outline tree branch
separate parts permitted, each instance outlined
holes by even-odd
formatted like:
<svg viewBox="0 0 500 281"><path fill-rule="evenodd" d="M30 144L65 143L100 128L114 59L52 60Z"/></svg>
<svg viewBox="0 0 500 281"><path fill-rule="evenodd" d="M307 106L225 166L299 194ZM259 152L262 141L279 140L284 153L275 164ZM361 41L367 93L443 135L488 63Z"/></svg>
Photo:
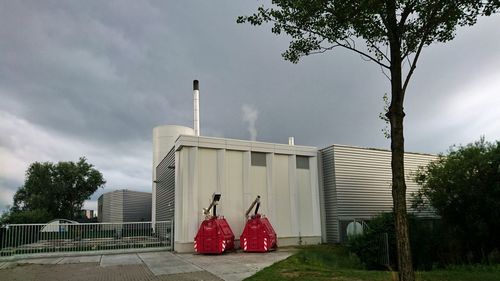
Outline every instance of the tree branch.
<svg viewBox="0 0 500 281"><path fill-rule="evenodd" d="M404 25L408 17L411 13L412 12L414 7L413 6L413 1L407 4L403 10L402 14L401 15L400 21L398 24L400 28Z"/></svg>
<svg viewBox="0 0 500 281"><path fill-rule="evenodd" d="M385 69L381 67L381 71L386 78L390 81L391 81L391 79L388 75L384 70Z"/></svg>
<svg viewBox="0 0 500 281"><path fill-rule="evenodd" d="M433 10L426 23L422 28L423 32L420 43L418 47L412 62L410 66L410 69L405 79L402 90L403 90L403 96L405 95L407 87L409 83L410 79L413 74L416 67L416 64L419 58L421 52L429 34L432 29L432 25L429 23L433 21L433 20L437 12L437 10Z"/></svg>
<svg viewBox="0 0 500 281"><path fill-rule="evenodd" d="M375 58L363 52L351 47L347 45L342 44L337 41L334 42L340 46L355 52L365 57L378 64L382 67L387 68L385 69L389 69L391 68L387 65L381 62Z"/></svg>
<svg viewBox="0 0 500 281"><path fill-rule="evenodd" d="M323 53L334 48L339 46L355 52L363 56L376 63L380 66L387 69L391 69L389 68L391 67L381 62L377 59L370 55L355 48L354 40L351 38L347 38L352 40L354 47L346 40L346 44L342 44L337 40L332 40L336 44L332 46L324 48L322 50L315 52L314 53ZM297 30L298 31L303 32L307 32L311 34L313 34L322 38L330 38L324 34L320 32L316 31L310 29L300 28L295 25L287 25L288 28L292 28ZM269 21L282 25L283 24L273 19L270 19ZM309 54L314 54L311 51ZM390 60L387 61L390 62Z"/></svg>
<svg viewBox="0 0 500 281"><path fill-rule="evenodd" d="M412 63L411 63L409 72L408 73L405 79L403 86L403 95L405 94L407 86L408 86L410 79L413 74L416 67L416 64L417 62L422 49L425 43L425 38L422 38L422 39L416 53ZM427 37L427 35L424 36Z"/></svg>
<svg viewBox="0 0 500 281"><path fill-rule="evenodd" d="M329 47L321 47L321 49L316 51L310 52L309 55L319 54L324 53L327 51L331 50L337 47L340 47L340 45L336 44L334 45L333 45Z"/></svg>
<svg viewBox="0 0 500 281"><path fill-rule="evenodd" d="M390 62L390 60L387 56L386 53L382 52L379 47L375 45L376 44L371 41L367 39L366 39L367 41L370 45L370 47L374 48L376 51L377 52L384 58L389 62Z"/></svg>
<svg viewBox="0 0 500 281"><path fill-rule="evenodd" d="M341 47L346 48L359 54L360 54L362 59L368 61L373 61L377 63L381 68L384 75L390 80L390 79L384 71L383 69L386 68L386 69L390 69L390 67L384 64L372 57L358 50L353 47L347 42L345 45L337 42L336 44L328 47L320 47L323 49L315 51L309 53L309 55L320 54L333 49L337 47Z"/></svg>

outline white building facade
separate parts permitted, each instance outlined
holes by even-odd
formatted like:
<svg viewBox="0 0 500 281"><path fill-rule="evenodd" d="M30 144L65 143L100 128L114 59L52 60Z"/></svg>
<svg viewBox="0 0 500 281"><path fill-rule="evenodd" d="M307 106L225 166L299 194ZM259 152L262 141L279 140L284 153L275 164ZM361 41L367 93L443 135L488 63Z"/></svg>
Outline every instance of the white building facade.
<svg viewBox="0 0 500 281"><path fill-rule="evenodd" d="M261 203L259 213L266 215L273 226L278 236L278 244L282 246L288 245L313 244L321 243L321 226L317 148L311 147L195 136L181 135L177 140L174 147L157 168L157 200L155 217L156 221L174 219L174 250L180 252L193 252L193 240L204 217L201 211L209 205L212 193L217 192L223 194L220 203L217 207L218 213L226 218L235 235L237 244L245 223L244 213L256 196L261 195Z"/></svg>

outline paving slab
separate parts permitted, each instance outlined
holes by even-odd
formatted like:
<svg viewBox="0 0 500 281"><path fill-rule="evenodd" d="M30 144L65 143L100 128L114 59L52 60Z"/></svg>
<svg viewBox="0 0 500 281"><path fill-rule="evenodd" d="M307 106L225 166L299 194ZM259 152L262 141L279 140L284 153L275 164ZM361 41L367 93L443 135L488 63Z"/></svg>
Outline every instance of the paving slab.
<svg viewBox="0 0 500 281"><path fill-rule="evenodd" d="M1 269L6 269L15 267L19 265L18 263L12 262L6 262L6 264L5 264L1 267L0 268Z"/></svg>
<svg viewBox="0 0 500 281"><path fill-rule="evenodd" d="M43 265L52 264L56 264L60 262L63 258L37 258L35 259L27 259L15 261L1 262L0 263L0 269L6 269L16 267L17 265L34 264Z"/></svg>
<svg viewBox="0 0 500 281"><path fill-rule="evenodd" d="M138 254L140 258L146 265L155 276L167 274L172 274L187 273L201 271L203 270L201 268L186 261L181 258L180 257L169 252L157 252L153 253L142 253Z"/></svg>
<svg viewBox="0 0 500 281"><path fill-rule="evenodd" d="M223 276L223 280L226 281L240 281L245 279L255 274L255 272L246 272L242 273L238 273L226 274Z"/></svg>
<svg viewBox="0 0 500 281"><path fill-rule="evenodd" d="M204 271L156 276L143 264L137 265L123 265L102 267L94 263L82 263L80 264L60 264L50 265L32 264L4 269L0 271L0 281L65 281L69 280L74 281L171 281L221 281L221 279L208 272Z"/></svg>
<svg viewBox="0 0 500 281"><path fill-rule="evenodd" d="M86 256L70 257L66 257L57 263L59 264L65 264L84 263L100 263L101 259L101 255L97 255L95 256Z"/></svg>
<svg viewBox="0 0 500 281"><path fill-rule="evenodd" d="M62 260L64 258L59 257L57 258L43 258L27 259L16 261L13 263L22 264L56 264Z"/></svg>
<svg viewBox="0 0 500 281"><path fill-rule="evenodd" d="M0 269L4 269L9 268L16 266L16 263L12 262L2 262L0 265Z"/></svg>
<svg viewBox="0 0 500 281"><path fill-rule="evenodd" d="M293 252L277 251L278 252L258 253L242 253L244 252L229 253L221 255L214 255L182 254L176 254L184 260L197 266L227 281L237 281L242 280L271 265L290 256Z"/></svg>
<svg viewBox="0 0 500 281"><path fill-rule="evenodd" d="M106 255L94 255L74 257L44 258L28 259L17 261L0 262L1 276L8 276L12 277L27 274L25 279L17 279L25 281L30 280L79 280L85 281L96 280L176 280L215 280L240 281L252 275L266 267L291 255L293 251L280 251L265 253L251 253L235 252L219 255L178 254L162 251L160 252L152 252ZM68 273L68 279L60 279L59 277ZM18 264L30 264L29 266L17 267ZM4 279L0 278L0 280L12 280L8 278ZM40 279L35 276L45 276Z"/></svg>
<svg viewBox="0 0 500 281"><path fill-rule="evenodd" d="M137 254L120 254L118 255L103 255L100 262L100 266L103 267L121 265L128 265L141 264L142 262L143 261L139 258Z"/></svg>

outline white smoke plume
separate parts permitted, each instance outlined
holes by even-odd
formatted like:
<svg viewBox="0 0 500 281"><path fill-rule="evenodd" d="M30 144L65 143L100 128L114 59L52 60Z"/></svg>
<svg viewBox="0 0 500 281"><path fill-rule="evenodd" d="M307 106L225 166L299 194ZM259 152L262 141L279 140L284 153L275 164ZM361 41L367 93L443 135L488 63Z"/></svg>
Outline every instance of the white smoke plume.
<svg viewBox="0 0 500 281"><path fill-rule="evenodd" d="M243 121L248 124L247 128L249 132L252 141L255 141L257 137L257 130L255 124L258 117L259 112L258 111L253 105L243 104L242 107Z"/></svg>

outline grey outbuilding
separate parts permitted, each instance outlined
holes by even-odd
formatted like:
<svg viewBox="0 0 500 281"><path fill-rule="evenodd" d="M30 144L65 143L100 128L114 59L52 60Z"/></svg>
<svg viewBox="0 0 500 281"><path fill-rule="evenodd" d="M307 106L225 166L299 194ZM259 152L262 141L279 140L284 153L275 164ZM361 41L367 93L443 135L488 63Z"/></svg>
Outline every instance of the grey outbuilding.
<svg viewBox="0 0 500 281"><path fill-rule="evenodd" d="M391 163L391 151L387 150L341 145L332 145L319 151L320 159L320 177L322 196L320 196L322 203L322 227L323 235L328 243L337 243L345 241L347 234L347 225L354 221L366 221L383 212L392 212L393 206L391 184L392 180ZM405 171L407 190L406 194L408 211L424 218L435 218L435 213L429 208L419 211L411 209L411 203L412 193L418 191L419 187L414 180L414 174L419 168L427 165L432 161L437 159L437 155L418 153L405 153L404 157Z"/></svg>
<svg viewBox="0 0 500 281"><path fill-rule="evenodd" d="M117 190L105 193L100 196L98 200L98 222L132 222L151 221L151 207L152 197L151 193L145 192L141 192L124 189L122 190Z"/></svg>

